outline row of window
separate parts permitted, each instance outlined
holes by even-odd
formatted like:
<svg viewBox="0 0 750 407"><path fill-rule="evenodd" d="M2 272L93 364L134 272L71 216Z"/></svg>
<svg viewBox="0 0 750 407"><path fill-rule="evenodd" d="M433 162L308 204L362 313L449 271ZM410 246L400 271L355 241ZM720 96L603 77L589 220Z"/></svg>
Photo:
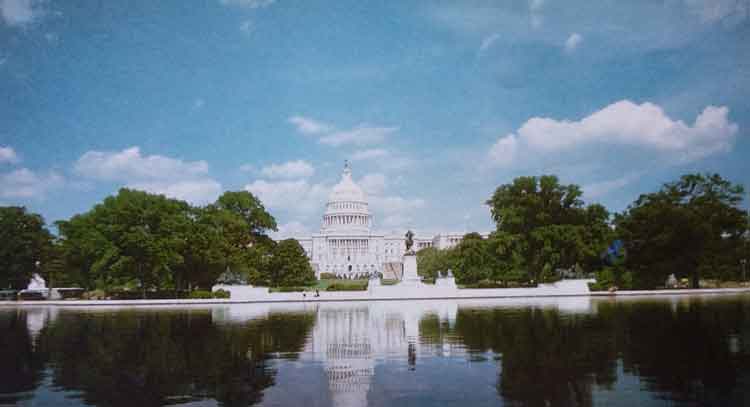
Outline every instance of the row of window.
<svg viewBox="0 0 750 407"><path fill-rule="evenodd" d="M329 209L354 209L363 210L367 209L365 204L349 202L335 202L333 203L329 203L328 206Z"/></svg>
<svg viewBox="0 0 750 407"><path fill-rule="evenodd" d="M348 225L352 224L359 225L368 225L369 221L369 216L361 215L328 215L324 217L324 222L326 226L335 225Z"/></svg>

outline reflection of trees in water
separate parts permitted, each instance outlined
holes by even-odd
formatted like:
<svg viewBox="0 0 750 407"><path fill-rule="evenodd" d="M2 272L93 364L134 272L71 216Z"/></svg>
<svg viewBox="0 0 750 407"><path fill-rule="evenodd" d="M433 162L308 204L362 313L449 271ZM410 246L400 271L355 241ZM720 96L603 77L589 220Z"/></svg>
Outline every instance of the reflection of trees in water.
<svg viewBox="0 0 750 407"><path fill-rule="evenodd" d="M750 309L747 301L712 302L708 304L700 299L693 299L675 308L664 302L625 302L600 304L596 314L578 315L565 315L553 309L544 310L530 308L519 310L498 309L490 310L460 310L457 316L455 330L470 351L491 351L501 354L501 371L498 381L498 392L506 401L522 405L591 405L594 384L608 389L617 381L617 361L621 360L624 372L639 376L646 389L665 399L712 405L741 405L750 398L750 391L747 387L750 364Z"/></svg>
<svg viewBox="0 0 750 407"><path fill-rule="evenodd" d="M651 302L612 307L611 313L623 338L622 345L618 350L621 354L625 371L640 376L650 390L677 401L696 401L704 405L744 405L750 398L750 390L747 386L747 376L750 370L750 350L747 345L750 340L750 303L746 301L714 301L693 300L678 303L674 308L668 304ZM739 343L745 343L743 350Z"/></svg>
<svg viewBox="0 0 750 407"><path fill-rule="evenodd" d="M45 360L45 355L33 346L33 340L27 327L26 313L19 310L0 311L0 404L17 402L23 398L22 394L7 396L8 394L15 393L29 392L37 388L42 378Z"/></svg>
<svg viewBox="0 0 750 407"><path fill-rule="evenodd" d="M53 375L53 384L67 390L79 391L87 403L103 406L149 406L182 402L193 399L214 398L224 405L250 405L261 401L263 390L274 383L275 372L269 362L269 353L299 353L314 322L313 315L271 315L266 318L233 325L215 325L209 313L197 312L132 312L128 311L98 314L62 313L56 321L47 326L39 337L37 347L48 356ZM28 364L25 357L14 355L9 359ZM23 347L21 340L11 347Z"/></svg>

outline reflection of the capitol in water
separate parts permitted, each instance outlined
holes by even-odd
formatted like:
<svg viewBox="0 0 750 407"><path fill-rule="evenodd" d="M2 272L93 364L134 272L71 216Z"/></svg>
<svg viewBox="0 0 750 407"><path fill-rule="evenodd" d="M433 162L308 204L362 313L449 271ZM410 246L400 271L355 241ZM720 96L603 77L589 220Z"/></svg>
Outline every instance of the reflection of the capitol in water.
<svg viewBox="0 0 750 407"><path fill-rule="evenodd" d="M299 357L299 361L322 363L334 406L367 406L367 398L378 363L397 363L406 361L409 371L418 369L420 355L434 357L464 356L465 350L462 344L449 338L424 338L425 333L420 331L420 322L428 318L435 319L449 328L453 328L459 308L524 307L556 308L562 312L577 313L591 313L592 302L588 297L571 298L471 300L449 301L399 301L286 304L265 304L219 307L212 309L213 321L219 323L239 323L253 319L267 317L270 313L285 312L311 312L316 315L314 327Z"/></svg>

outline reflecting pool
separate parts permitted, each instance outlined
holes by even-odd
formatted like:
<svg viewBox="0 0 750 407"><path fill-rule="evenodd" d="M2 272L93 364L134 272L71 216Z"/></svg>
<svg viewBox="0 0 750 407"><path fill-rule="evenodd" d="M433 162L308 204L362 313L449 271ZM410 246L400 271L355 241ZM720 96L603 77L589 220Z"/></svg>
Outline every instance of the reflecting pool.
<svg viewBox="0 0 750 407"><path fill-rule="evenodd" d="M715 405L750 406L750 295L607 299L571 298L520 300L401 301L197 306L174 308L108 308L48 307L0 308L0 406L140 406L174 405L195 406L422 406L443 405L468 406Z"/></svg>

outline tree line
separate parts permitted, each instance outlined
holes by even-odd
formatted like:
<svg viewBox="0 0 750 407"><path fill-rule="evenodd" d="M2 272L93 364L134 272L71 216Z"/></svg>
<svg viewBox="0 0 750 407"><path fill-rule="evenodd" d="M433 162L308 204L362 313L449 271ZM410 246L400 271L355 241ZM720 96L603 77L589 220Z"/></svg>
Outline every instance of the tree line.
<svg viewBox="0 0 750 407"><path fill-rule="evenodd" d="M574 184L564 185L553 175L519 177L498 187L486 203L497 228L486 238L471 232L455 247L447 250L423 249L418 253L419 273L430 279L451 269L459 284L474 286L511 286L556 281L564 270L578 275L596 273L600 285L627 288L651 288L662 286L669 275L689 279L693 287L698 287L701 278L736 280L745 279L743 259L748 257L748 216L742 209L744 189L716 174L688 174L652 193L642 194L621 213L611 214L602 204L585 204L581 187ZM247 191L223 193L213 204L195 207L185 202L137 190L121 189L116 195L108 197L87 212L56 223L57 235L50 233L41 217L20 207L0 207L0 288L23 289L35 271L56 286L78 286L88 289L157 291L161 290L184 291L209 288L218 281L273 286L298 286L311 283L316 277L302 247L293 239L276 242L267 235L278 228L275 220L257 197Z"/></svg>
<svg viewBox="0 0 750 407"><path fill-rule="evenodd" d="M116 195L106 198L89 211L55 223L58 233L56 237L46 229L42 218L19 207L0 207L0 240L4 242L0 251L0 288L24 289L33 272L38 272L54 286L79 286L89 290L140 290L145 297L147 291L188 291L199 288L208 289L218 281L243 282L260 285L301 285L313 281L315 276L303 249L296 240L290 239L276 242L268 236L269 232L278 230L276 222L257 197L246 191L224 193L214 203L204 206L193 206L183 201L141 191L122 188Z"/></svg>
<svg viewBox="0 0 750 407"><path fill-rule="evenodd" d="M498 187L487 203L497 228L486 239L476 233L468 233L456 247L445 250L426 248L418 253L419 273L427 278L434 278L450 269L459 284L479 286L509 286L551 282L560 278L562 272L584 275L595 273L600 287L616 286L621 288L646 289L663 286L669 275L690 280L691 287L698 288L700 279L735 280L744 279L749 240L748 215L741 207L744 191L741 185L734 184L717 174L688 174L676 181L665 184L658 191L641 195L621 213L612 214L601 204L586 204L582 199L582 189L576 184L564 185L553 175L521 177Z"/></svg>

